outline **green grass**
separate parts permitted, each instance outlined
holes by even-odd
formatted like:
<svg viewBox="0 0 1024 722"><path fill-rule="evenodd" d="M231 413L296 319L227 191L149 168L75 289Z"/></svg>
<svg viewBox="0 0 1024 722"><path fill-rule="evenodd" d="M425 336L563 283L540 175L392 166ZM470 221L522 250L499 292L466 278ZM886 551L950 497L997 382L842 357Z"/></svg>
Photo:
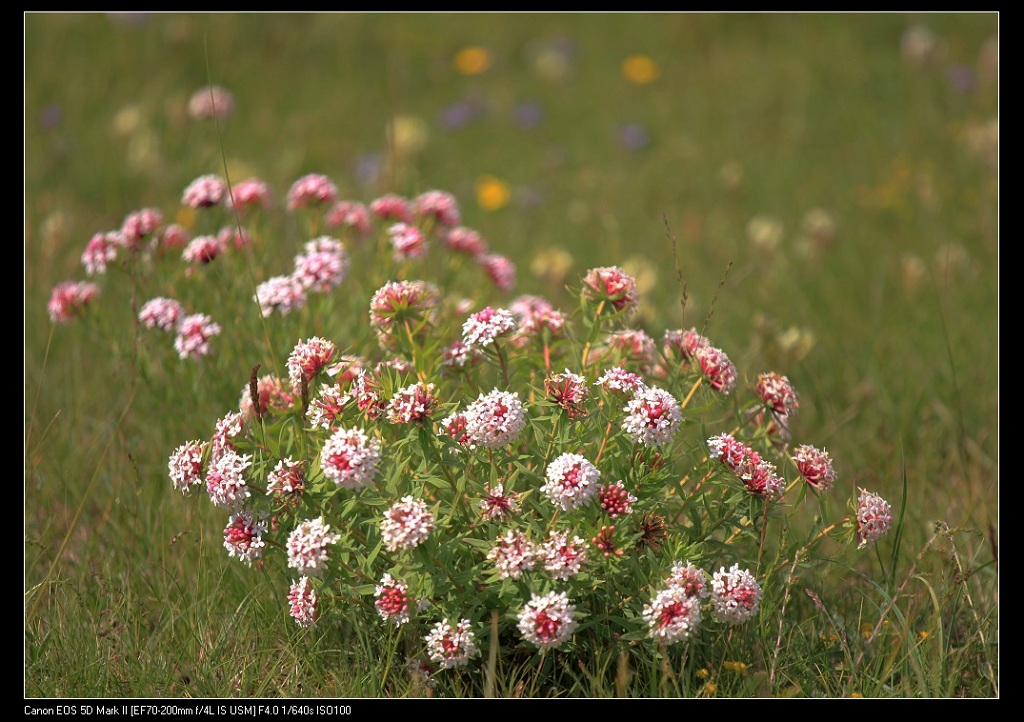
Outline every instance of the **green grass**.
<svg viewBox="0 0 1024 722"><path fill-rule="evenodd" d="M386 191L450 190L461 201L463 220L519 265L519 293L544 293L564 306L575 303L561 286L531 272L531 260L552 247L571 253L570 284L592 266L628 264L650 275L640 321L654 336L667 328L703 327L751 379L761 369L785 373L802 396L794 429L830 451L840 479L823 512L835 518L858 485L879 492L905 517L899 531L861 555L834 546L820 550L755 632L741 640L705 640L664 657L549 659L547 670L503 660L490 689L498 696L761 696L998 697L998 183L994 165L976 141L980 128L998 118L997 84L981 67L981 48L999 31L997 14L650 15L356 14L153 15L135 23L98 14L25 15L25 696L30 697L295 697L482 696L489 687L482 670L424 689L404 674L402 649L379 659L379 620L338 609L347 624L301 631L284 613L273 581L228 559L218 541L221 513L183 502L167 481L167 453L211 425L236 398L254 360L242 350L230 375L170 362L133 335L133 288L106 283L95 323L53 327L45 312L52 285L85 276L79 258L92 233L118 227L128 211L154 205L173 216L185 185L204 172L263 176L281 196L303 172L327 173L346 197L367 201ZM222 126L190 122L183 111L189 94L209 81L231 89L238 108ZM388 125L406 115L422 121L427 142L411 156L389 156ZM919 66L901 56L901 36L918 23L941 39L942 54ZM802 253L801 222L817 207L835 219L835 239L824 251ZM491 212L475 204L474 183L484 174L501 178L513 189L509 206ZM760 251L748 241L747 223L763 214L777 218L783 229L778 251ZM480 44L493 50L494 66L479 76L460 75L451 62L460 48ZM655 59L661 74L650 86L628 83L619 66L635 52ZM286 220L268 250L268 265L286 263L306 239ZM440 120L446 107L466 99L482 110L469 126L447 131ZM626 123L643 124L651 141L632 151L616 139ZM524 129L512 120L517 105L528 100L544 109L538 126ZM948 73L959 64L979 71L971 93L954 89ZM393 160L387 172L367 181L358 171L367 153ZM360 319L336 318L324 332L344 338ZM285 323L278 331L284 344L310 332ZM246 278L221 277L220 286L245 288Z"/></svg>

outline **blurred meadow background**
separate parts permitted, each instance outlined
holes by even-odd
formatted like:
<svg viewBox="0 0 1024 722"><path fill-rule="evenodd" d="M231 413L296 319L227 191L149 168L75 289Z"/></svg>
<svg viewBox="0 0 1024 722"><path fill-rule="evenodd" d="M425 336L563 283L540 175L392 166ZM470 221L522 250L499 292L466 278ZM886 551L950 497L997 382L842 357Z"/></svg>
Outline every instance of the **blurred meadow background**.
<svg viewBox="0 0 1024 722"><path fill-rule="evenodd" d="M805 672L769 687L761 680L718 681L720 695L991 697L998 695L998 14L884 14L75 14L27 13L25 17L25 382L24 491L25 695L31 697L376 697L413 694L397 680L387 685L331 630L301 637L254 572L229 559L217 541L223 514L183 502L167 478L167 454L234 404L250 368L224 376L199 368L167 368L132 384L133 288L105 282L88 320L58 327L47 317L47 300L57 282L85 278L80 255L93 233L118 227L128 212L153 206L182 223L181 190L203 173L264 178L281 200L292 182L305 173L324 173L352 200L444 189L459 199L464 222L518 265L518 293L537 293L572 307L571 285L590 267L619 265L637 277L642 302L636 323L658 338L665 328L703 328L747 375L770 369L788 376L802 401L793 425L830 450L842 496L869 486L905 516L895 579L905 639L870 689L843 687L842 674ZM875 620L842 572L820 581L842 603L832 620L807 620L825 636ZM211 82L231 90L235 111L219 123L195 121L186 111L191 93ZM599 696L609 689L591 680L589 687L538 687L536 696ZM351 319L338 318L327 332L342 336ZM281 238L288 258L303 240ZM886 559L896 539L878 542ZM877 565L872 553L850 564Z"/></svg>

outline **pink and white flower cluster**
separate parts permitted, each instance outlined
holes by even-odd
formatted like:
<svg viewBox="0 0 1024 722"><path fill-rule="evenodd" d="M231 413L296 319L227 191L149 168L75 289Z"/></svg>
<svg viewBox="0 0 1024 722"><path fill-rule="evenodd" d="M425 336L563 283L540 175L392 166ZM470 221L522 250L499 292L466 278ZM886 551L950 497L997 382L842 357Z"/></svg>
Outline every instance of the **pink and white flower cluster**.
<svg viewBox="0 0 1024 722"><path fill-rule="evenodd" d="M337 428L322 447L320 455L321 467L326 478L335 483L338 487L355 490L364 488L373 482L381 456L381 444L377 439L369 436L362 428Z"/></svg>
<svg viewBox="0 0 1024 722"><path fill-rule="evenodd" d="M747 570L741 570L738 564L734 564L727 572L723 566L713 576L711 581L710 600L714 615L720 621L732 624L740 624L754 617L758 611L763 590L754 576Z"/></svg>
<svg viewBox="0 0 1024 722"><path fill-rule="evenodd" d="M480 651L476 643L470 620L462 619L455 623L450 623L448 618L444 618L433 627L424 638L428 655L430 659L444 669L455 667L466 666L471 659L479 655Z"/></svg>
<svg viewBox="0 0 1024 722"><path fill-rule="evenodd" d="M880 495L861 488L859 496L856 516L857 528L858 548L861 549L881 538L888 530L892 522L891 507Z"/></svg>
<svg viewBox="0 0 1024 722"><path fill-rule="evenodd" d="M392 552L404 549L413 549L425 541L433 530L435 521L434 516L425 503L407 495L388 509L380 526L380 530L386 549Z"/></svg>
<svg viewBox="0 0 1024 722"><path fill-rule="evenodd" d="M785 481L777 474L775 466L756 451L729 434L720 434L708 439L709 453L710 458L717 459L739 477L751 493L769 499L780 499L785 491Z"/></svg>
<svg viewBox="0 0 1024 722"><path fill-rule="evenodd" d="M548 464L545 473L545 481L540 490L557 506L564 511L569 511L587 504L598 495L600 472L593 464L582 455L574 453L564 453Z"/></svg>
<svg viewBox="0 0 1024 722"><path fill-rule="evenodd" d="M637 443L647 446L661 447L669 444L682 423L682 413L680 405L670 393L658 387L649 387L636 392L625 408L626 417L622 424L623 430Z"/></svg>
<svg viewBox="0 0 1024 722"><path fill-rule="evenodd" d="M463 341L469 348L482 348L493 345L498 338L507 335L515 329L517 325L515 318L509 309L496 309L489 306L478 312L473 314L463 323L462 336Z"/></svg>
<svg viewBox="0 0 1024 722"><path fill-rule="evenodd" d="M532 594L530 600L520 611L518 617L518 629L525 640L542 649L557 648L571 638L578 624L575 618L576 606L571 603L566 593L553 591L543 595Z"/></svg>
<svg viewBox="0 0 1024 722"><path fill-rule="evenodd" d="M516 392L501 391L496 388L490 392L480 395L465 411L465 431L471 443L479 444L490 449L496 449L504 447L518 439L526 425L526 414L525 409Z"/></svg>
<svg viewBox="0 0 1024 722"><path fill-rule="evenodd" d="M300 523L290 534L287 541L288 567L296 569L305 576L319 576L323 574L328 561L328 547L337 543L341 535L330 531L330 525L321 517L314 519L308 519Z"/></svg>

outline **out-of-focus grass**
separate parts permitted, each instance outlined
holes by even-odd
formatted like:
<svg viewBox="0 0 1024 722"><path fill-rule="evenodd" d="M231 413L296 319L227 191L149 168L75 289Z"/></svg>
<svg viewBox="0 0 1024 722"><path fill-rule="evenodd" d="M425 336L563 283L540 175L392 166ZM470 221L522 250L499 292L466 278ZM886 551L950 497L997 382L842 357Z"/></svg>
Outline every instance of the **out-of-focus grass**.
<svg viewBox="0 0 1024 722"><path fill-rule="evenodd" d="M194 668L217 648L215 639L193 639L197 630L231 621L186 619L205 612L195 589L214 590L228 608L254 593L252 579L207 547L223 520L180 504L166 478L166 454L233 404L241 385L156 361L133 362L132 289L107 284L100 299L101 327L50 327L45 303L55 282L85 276L78 257L92 233L117 227L130 210L155 205L171 215L188 181L228 165L234 181L253 174L270 181L279 198L303 172L326 172L354 200L440 187L459 197L465 222L519 265L520 288L571 305L547 252L563 248L571 257L565 282L596 265L625 265L644 281L643 325L655 336L667 328L698 326L751 375L767 369L787 374L802 397L794 427L831 451L843 491L865 485L896 501L908 471L907 548L921 550L937 519L964 530L976 565L986 565L998 523L998 294L997 77L991 59L999 21L995 14L617 14L104 15L31 13L25 16L25 528L28 695L183 695L181 671L165 660L133 680L127 659L145 657L152 664L173 648ZM187 96L210 81L234 93L237 111L219 128L187 118ZM231 687L222 675L197 694L317 694L307 687ZM491 176L509 188L508 205L491 209L476 202L478 181ZM622 63L639 54L656 70L648 84L626 78ZM293 635L272 599L266 606L267 637ZM476 75L459 71L458 52L480 46ZM286 260L304 240L294 227L277 242ZM912 44L914 27L930 30L934 44ZM923 561L940 572L948 568L938 554Z"/></svg>

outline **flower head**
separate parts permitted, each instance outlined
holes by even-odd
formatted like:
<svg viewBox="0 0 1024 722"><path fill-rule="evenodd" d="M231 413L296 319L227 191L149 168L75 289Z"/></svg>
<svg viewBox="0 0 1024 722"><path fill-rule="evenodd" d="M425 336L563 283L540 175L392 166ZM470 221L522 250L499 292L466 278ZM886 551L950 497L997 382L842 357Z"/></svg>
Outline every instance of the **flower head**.
<svg viewBox="0 0 1024 722"><path fill-rule="evenodd" d="M509 515L514 515L519 509L519 494L511 491L505 492L503 485L499 483L493 488L489 485L485 485L483 498L478 503L482 516L486 519L497 519Z"/></svg>
<svg viewBox="0 0 1024 722"><path fill-rule="evenodd" d="M304 341L299 341L293 349L287 361L289 380L294 390L300 389L304 383L308 384L332 359L336 351L336 347L334 343L319 337L313 337Z"/></svg>
<svg viewBox="0 0 1024 722"><path fill-rule="evenodd" d="M607 370L594 384L601 387L606 391L618 394L622 396L634 397L639 393L647 390L647 386L642 377L636 373L627 371L618 366Z"/></svg>
<svg viewBox="0 0 1024 722"><path fill-rule="evenodd" d="M294 397L279 377L272 374L267 374L259 378L256 383L256 404L252 398L250 386L248 382L242 389L239 402L239 410L245 418L253 418L257 412L261 416L270 411L279 413L289 411L294 403Z"/></svg>
<svg viewBox="0 0 1024 722"><path fill-rule="evenodd" d="M326 175L311 173L301 177L294 182L288 191L288 210L294 210L306 207L317 207L333 203L337 200L337 187Z"/></svg>
<svg viewBox="0 0 1024 722"><path fill-rule="evenodd" d="M713 576L711 584L710 599L715 617L720 621L735 624L743 623L757 614L762 593L762 589L752 574L747 570L740 570L738 564L733 564L728 572L723 566Z"/></svg>
<svg viewBox="0 0 1024 722"><path fill-rule="evenodd" d="M158 248L160 252L165 252L174 249L184 248L191 237L187 230L180 225L175 223L170 223L164 228L159 240Z"/></svg>
<svg viewBox="0 0 1024 722"><path fill-rule="evenodd" d="M220 255L224 251L226 247L217 236L211 235L201 235L192 239L186 246L182 253L182 259L191 264L196 265L201 265L208 264Z"/></svg>
<svg viewBox="0 0 1024 722"><path fill-rule="evenodd" d="M207 355L211 352L209 341L215 336L221 333L221 327L207 314L198 313L185 316L179 321L174 346L181 359L192 358L197 360Z"/></svg>
<svg viewBox="0 0 1024 722"><path fill-rule="evenodd" d="M829 454L823 449L804 444L797 447L793 455L794 460L800 473L809 485L821 491L829 491L836 477Z"/></svg>
<svg viewBox="0 0 1024 722"><path fill-rule="evenodd" d="M475 258L488 253L488 247L486 242L478 231L461 226L457 226L446 230L442 235L443 243L449 250Z"/></svg>
<svg viewBox="0 0 1024 722"><path fill-rule="evenodd" d="M619 366L626 368L634 368L643 373L650 371L655 359L655 342L645 331L638 329L623 329L609 334L604 345L598 349L597 359L606 363L615 363Z"/></svg>
<svg viewBox="0 0 1024 722"><path fill-rule="evenodd" d="M670 575L666 582L666 586L680 588L689 596L704 598L709 597L710 591L707 587L707 577L704 571L689 562L685 564L676 561L671 568Z"/></svg>
<svg viewBox="0 0 1024 722"><path fill-rule="evenodd" d="M769 410L785 416L792 415L797 409L799 405L799 400L787 377L773 372L759 374L755 387L757 393Z"/></svg>
<svg viewBox="0 0 1024 722"><path fill-rule="evenodd" d="M526 425L526 417L525 410L516 392L501 391L495 389L486 394L480 394L477 400L470 404L465 412L466 432L471 441L492 449L500 448L514 442L522 432Z"/></svg>
<svg viewBox="0 0 1024 722"><path fill-rule="evenodd" d="M211 500L215 505L232 511L239 509L251 495L244 476L252 461L252 455L241 455L231 449L227 449L211 460L205 478L207 490Z"/></svg>
<svg viewBox="0 0 1024 722"><path fill-rule="evenodd" d="M69 322L77 315L81 314L85 309L99 293L99 286L90 282L77 282L68 281L59 284L53 288L48 305L49 318L55 323L64 324Z"/></svg>
<svg viewBox="0 0 1024 722"><path fill-rule="evenodd" d="M203 175L192 181L183 192L182 203L190 208L207 208L223 204L227 191L227 187L224 181L216 175Z"/></svg>
<svg viewBox="0 0 1024 722"><path fill-rule="evenodd" d="M259 179L253 178L244 180L231 187L227 202L229 208L241 212L245 212L251 209L262 209L270 206L270 190L266 183Z"/></svg>
<svg viewBox="0 0 1024 722"><path fill-rule="evenodd" d="M650 387L637 392L625 408L626 417L622 425L623 430L637 443L647 446L661 446L669 444L682 423L681 407L671 394L659 387Z"/></svg>
<svg viewBox="0 0 1024 722"><path fill-rule="evenodd" d="M351 384L350 398L355 402L357 408L371 421L379 418L386 412L387 402L381 398L380 389L380 382L376 374L370 371L361 370Z"/></svg>
<svg viewBox="0 0 1024 722"><path fill-rule="evenodd" d="M171 331L175 329L178 322L184 314L184 310L181 304L173 299L158 297L147 301L140 310L138 318L143 325L149 328L158 328L164 331Z"/></svg>
<svg viewBox="0 0 1024 722"><path fill-rule="evenodd" d="M774 464L763 458L754 450L749 456L745 458L738 474L750 493L760 496L766 499L778 499L782 497L785 487L785 481L777 474Z"/></svg>
<svg viewBox="0 0 1024 722"><path fill-rule="evenodd" d="M663 351L668 358L674 358L682 362L688 362L696 358L697 351L702 348L710 347L711 343L694 328L686 330L669 330L664 333L662 344Z"/></svg>
<svg viewBox="0 0 1024 722"><path fill-rule="evenodd" d="M381 445L377 439L369 437L361 428L341 428L334 431L322 448L320 456L321 466L325 476L339 487L349 489L361 489L373 482L381 455Z"/></svg>
<svg viewBox="0 0 1024 722"><path fill-rule="evenodd" d="M430 418L438 407L439 401L435 393L435 387L433 383L418 382L399 389L388 403L387 416L389 422L397 424L423 422Z"/></svg>
<svg viewBox="0 0 1024 722"><path fill-rule="evenodd" d="M876 541L888 531L892 520L890 504L878 495L861 488L860 492L857 511L857 526L858 548L863 548Z"/></svg>
<svg viewBox="0 0 1024 722"><path fill-rule="evenodd" d="M244 419L242 413L238 411L228 413L216 421L214 432L210 442L210 460L216 460L224 453L228 451L238 451L232 440L241 435L244 427L243 423Z"/></svg>
<svg viewBox="0 0 1024 722"><path fill-rule="evenodd" d="M569 533L552 530L547 541L542 544L539 553L545 568L553 578L564 581L578 574L587 559L586 541L579 537L569 538Z"/></svg>
<svg viewBox="0 0 1024 722"><path fill-rule="evenodd" d="M737 375L736 368L724 351L716 347L710 346L705 346L697 349L696 356L704 376L708 381L712 389L726 395L730 394L736 385Z"/></svg>
<svg viewBox="0 0 1024 722"><path fill-rule="evenodd" d="M341 228L350 230L358 237L365 237L372 233L372 227L368 208L364 204L354 201L342 200L333 205L325 214L324 220L327 225L333 228Z"/></svg>
<svg viewBox="0 0 1024 722"><path fill-rule="evenodd" d="M519 579L525 571L532 570L540 557L540 553L536 546L523 532L510 530L503 535L497 538L493 547L488 551L487 559L493 562L500 578Z"/></svg>
<svg viewBox="0 0 1024 722"><path fill-rule="evenodd" d="M385 621L392 621L396 627L410 621L410 612L413 606L408 593L408 586L403 582L396 580L390 574L386 573L382 576L380 584L375 587L374 595L378 600L374 603L380 617Z"/></svg>
<svg viewBox="0 0 1024 722"><path fill-rule="evenodd" d="M105 273L109 264L113 263L117 258L120 249L126 246L123 234L117 231L95 233L91 238L81 256L81 261L89 276Z"/></svg>
<svg viewBox="0 0 1024 722"><path fill-rule="evenodd" d="M268 317L277 311L284 315L295 309L300 308L307 302L306 290L301 279L294 276L273 276L258 285L254 299L259 306L263 317Z"/></svg>
<svg viewBox="0 0 1024 722"><path fill-rule="evenodd" d="M568 511L588 503L598 495L600 472L591 462L581 455L573 453L563 453L549 464L546 469L546 483L540 488L550 500L564 511Z"/></svg>
<svg viewBox="0 0 1024 722"><path fill-rule="evenodd" d="M206 446L205 442L196 440L187 442L177 447L170 456L168 462L169 475L175 488L185 494L189 492L192 486L202 483L202 469L203 457Z"/></svg>
<svg viewBox="0 0 1024 722"><path fill-rule="evenodd" d="M783 479L777 475L773 464L760 456L758 452L728 434L721 434L708 439L709 451L709 458L717 459L739 477L751 493L767 498L778 498L783 494L785 484Z"/></svg>
<svg viewBox="0 0 1024 722"><path fill-rule="evenodd" d="M300 626L309 627L316 621L318 614L318 596L309 577L303 576L298 580L293 582L290 587L288 597L290 609L290 614Z"/></svg>
<svg viewBox="0 0 1024 722"><path fill-rule="evenodd" d="M440 298L440 290L428 281L389 281L374 293L370 305L370 321L382 346L387 348L403 341L405 334L410 334L415 338L421 337L430 327L433 321Z"/></svg>
<svg viewBox="0 0 1024 722"><path fill-rule="evenodd" d="M414 548L427 539L434 527L434 516L424 502L416 500L411 496L405 496L387 511L380 527L385 546L388 551Z"/></svg>
<svg viewBox="0 0 1024 722"><path fill-rule="evenodd" d="M327 293L340 286L347 276L350 264L350 259L341 241L328 236L321 236L306 243L304 253L295 257L293 275L307 292Z"/></svg>
<svg viewBox="0 0 1024 722"><path fill-rule="evenodd" d="M231 515L223 533L224 537L224 545L230 556L251 565L253 561L261 558L266 545L262 537L263 533L267 531L267 521L262 517L258 517L248 512L238 512Z"/></svg>
<svg viewBox="0 0 1024 722"><path fill-rule="evenodd" d="M387 230L393 251L393 259L397 262L412 259L422 258L427 252L427 238L417 226L411 224L399 222L391 225Z"/></svg>
<svg viewBox="0 0 1024 722"><path fill-rule="evenodd" d="M442 351L441 363L447 371L456 373L462 370L471 367L483 360L484 356L483 352L478 348L469 346L461 340L455 340Z"/></svg>
<svg viewBox="0 0 1024 722"><path fill-rule="evenodd" d="M306 480L304 470L305 465L303 461L286 458L278 461L274 469L268 474L267 479L266 493L277 497L287 503L297 500L305 492Z"/></svg>
<svg viewBox="0 0 1024 722"><path fill-rule="evenodd" d="M617 266L594 268L588 271L583 280L583 298L589 302L601 305L610 306L615 313L630 313L638 306L638 300L636 282L634 278Z"/></svg>
<svg viewBox="0 0 1024 722"><path fill-rule="evenodd" d="M517 282L517 269L514 263L504 255L492 253L485 253L475 257L477 262L494 285L500 290L506 292L513 290Z"/></svg>
<svg viewBox="0 0 1024 722"><path fill-rule="evenodd" d="M474 445L467 431L466 413L460 412L442 419L439 426L442 434L454 440L460 445L472 447Z"/></svg>
<svg viewBox="0 0 1024 722"><path fill-rule="evenodd" d="M208 85L198 89L190 96L187 108L189 116L196 120L213 119L211 118L224 119L230 117L234 109L234 98L232 93L224 87L217 85Z"/></svg>
<svg viewBox="0 0 1024 722"><path fill-rule="evenodd" d="M470 620L462 618L458 623L450 624L447 617L434 626L424 639L429 657L443 669L467 665L470 659L479 655L479 649L475 641L475 636L472 630Z"/></svg>
<svg viewBox="0 0 1024 722"><path fill-rule="evenodd" d="M633 512L632 504L636 502L637 498L628 492L622 480L615 483L601 486L598 492L598 496L602 510L614 519Z"/></svg>
<svg viewBox="0 0 1024 722"><path fill-rule="evenodd" d="M563 338L566 333L566 320L562 312L554 308L550 301L540 296L527 294L519 296L510 303L509 310L516 316L518 323L514 343L518 346L527 345L532 339L541 338L545 331L553 338Z"/></svg>
<svg viewBox="0 0 1024 722"><path fill-rule="evenodd" d="M516 327L515 318L509 310L500 308L496 309L489 306L476 313L470 315L463 325L463 342L471 348L482 348L494 344L497 338L507 335Z"/></svg>
<svg viewBox="0 0 1024 722"><path fill-rule="evenodd" d="M315 519L309 519L302 522L291 532L287 541L288 561L288 567L296 569L302 574L310 576L320 576L326 566L328 559L327 547L336 543L341 538L339 534L330 532L330 525L325 523L323 517Z"/></svg>
<svg viewBox="0 0 1024 722"><path fill-rule="evenodd" d="M574 617L576 607L569 600L565 592L557 593L552 591L542 596L535 594L531 594L531 599L518 614L518 628L524 639L541 648L556 648L569 639L575 630L577 623Z"/></svg>
<svg viewBox="0 0 1024 722"><path fill-rule="evenodd" d="M588 397L588 389L585 378L566 369L563 373L552 374L545 379L545 393L548 400L556 404L566 411L570 419L581 418L587 416L586 402Z"/></svg>
<svg viewBox="0 0 1024 722"><path fill-rule="evenodd" d="M656 594L649 603L644 606L642 615L648 626L649 636L668 645L687 640L696 629L701 619L700 602L698 597L687 594L683 588L678 586L667 586Z"/></svg>
<svg viewBox="0 0 1024 722"><path fill-rule="evenodd" d="M120 232L124 245L131 250L136 250L141 247L142 241L155 234L163 221L163 216L160 210L155 208L143 208L128 214L122 223Z"/></svg>
<svg viewBox="0 0 1024 722"><path fill-rule="evenodd" d="M415 220L415 213L410 200L395 194L386 194L372 201L369 206L370 213L379 220L388 220L412 224Z"/></svg>
<svg viewBox="0 0 1024 722"><path fill-rule="evenodd" d="M461 218L458 204L454 196L447 192L436 190L431 190L420 194L413 201L416 216L422 220L435 219L441 226L454 227L459 225Z"/></svg>

